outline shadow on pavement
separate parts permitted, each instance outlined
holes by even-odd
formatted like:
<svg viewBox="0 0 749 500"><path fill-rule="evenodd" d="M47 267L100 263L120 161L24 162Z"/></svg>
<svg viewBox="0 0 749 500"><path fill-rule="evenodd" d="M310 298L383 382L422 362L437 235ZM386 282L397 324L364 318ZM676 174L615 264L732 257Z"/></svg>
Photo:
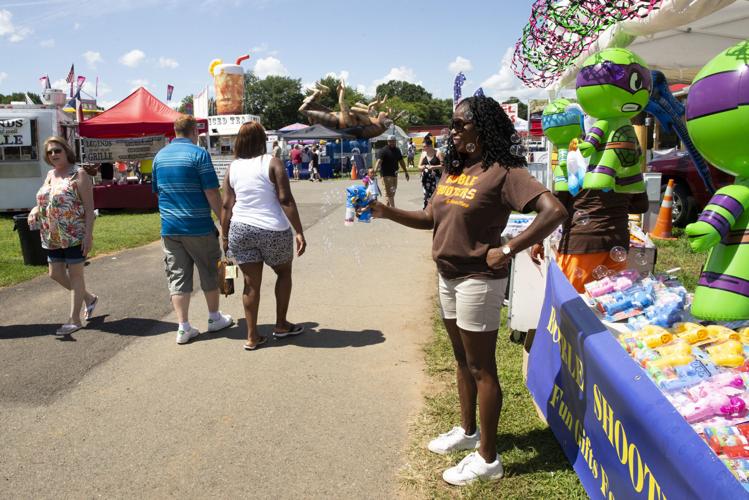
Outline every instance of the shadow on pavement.
<svg viewBox="0 0 749 500"><path fill-rule="evenodd" d="M93 317L78 334L88 330L106 333L128 336L151 336L177 330L177 324L152 319L140 318L128 318L106 322L107 315ZM53 336L61 323L54 323L50 324L33 324L0 326L0 339L28 338L39 336ZM58 337L62 341L75 341L72 336Z"/></svg>
<svg viewBox="0 0 749 500"><path fill-rule="evenodd" d="M258 325L260 335L267 336L269 340L261 349L291 344L302 347L313 348L330 348L363 347L385 342L385 338L382 332L377 330L346 331L323 328L318 330L319 324L312 322L303 322L298 323L306 328L302 334L281 339L274 339L272 335L274 325L270 324ZM246 340L246 321L243 317L235 325L222 331L202 334L196 338L193 342L207 341L219 338L227 338L242 341Z"/></svg>

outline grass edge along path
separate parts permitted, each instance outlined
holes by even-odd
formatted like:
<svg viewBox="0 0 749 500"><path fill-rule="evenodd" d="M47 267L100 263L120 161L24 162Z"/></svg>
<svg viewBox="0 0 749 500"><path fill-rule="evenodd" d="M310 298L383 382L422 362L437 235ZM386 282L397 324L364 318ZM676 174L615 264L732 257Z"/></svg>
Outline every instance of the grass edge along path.
<svg viewBox="0 0 749 500"><path fill-rule="evenodd" d="M160 217L158 211L137 213L129 212L114 211L102 213L94 222L93 249L90 258L144 245L160 239ZM25 266L23 262L18 233L13 230L13 220L11 216L3 215L0 219L0 288L13 285L47 273L47 266Z"/></svg>
<svg viewBox="0 0 749 500"><path fill-rule="evenodd" d="M423 409L411 425L406 466L399 472L401 487L406 497L483 499L488 498L524 499L533 498L584 499L588 498L575 473L548 427L538 419L522 376L522 359L523 347L509 340L509 327L502 326L499 332L496 352L500 380L503 392L503 407L499 425L498 448L504 467L504 479L492 482L477 482L466 487L453 487L444 482L441 476L444 470L460 461L469 452L459 452L444 456L428 452L426 445L430 439L460 424L459 405L455 380L455 364L450 344L439 314L439 307L435 304L432 340L424 347L428 380L425 392ZM502 308L503 325L506 325L506 308Z"/></svg>

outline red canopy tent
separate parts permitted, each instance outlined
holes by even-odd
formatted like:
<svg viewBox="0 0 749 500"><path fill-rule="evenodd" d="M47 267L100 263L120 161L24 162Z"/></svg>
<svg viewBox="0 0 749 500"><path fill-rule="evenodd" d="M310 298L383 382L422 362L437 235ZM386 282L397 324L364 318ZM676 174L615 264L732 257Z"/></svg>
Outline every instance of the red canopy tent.
<svg viewBox="0 0 749 500"><path fill-rule="evenodd" d="M155 135L162 135L173 138L174 134L173 124L182 114L172 109L163 103L144 88L140 87L127 97L113 107L97 116L79 123L79 133L81 137L90 138L125 138ZM198 119L198 132L207 131L207 119Z"/></svg>

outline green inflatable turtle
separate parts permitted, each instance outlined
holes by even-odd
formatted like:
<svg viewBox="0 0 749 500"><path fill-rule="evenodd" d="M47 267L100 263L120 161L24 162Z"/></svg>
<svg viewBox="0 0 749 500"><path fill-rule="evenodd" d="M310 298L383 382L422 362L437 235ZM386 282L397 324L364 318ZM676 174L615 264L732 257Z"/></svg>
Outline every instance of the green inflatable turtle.
<svg viewBox="0 0 749 500"><path fill-rule="evenodd" d="M686 111L688 132L698 150L712 164L723 171L736 176L736 182L717 191L696 222L687 226L686 230L692 249L696 251L710 250L695 292L692 314L699 318L716 321L742 320L749 319L749 212L749 105L749 39L715 56L696 76L689 92Z"/></svg>
<svg viewBox="0 0 749 500"><path fill-rule="evenodd" d="M560 98L548 104L544 109L542 115L542 128L545 135L556 147L558 152L556 163L552 162L555 192L569 191L567 167L567 156L570 142L574 139L579 138L583 132L583 115L581 110L573 105L568 99ZM576 191L571 194L576 194Z"/></svg>
<svg viewBox="0 0 749 500"><path fill-rule="evenodd" d="M616 48L602 51L587 58L578 74L576 82L576 93L578 101L586 113L592 116L597 120L587 132L585 139L580 145L580 152L591 159L583 185L585 189L611 190L624 193L644 193L645 187L640 167L641 151L630 118L643 111L649 99L652 84L650 71L643 60L629 50Z"/></svg>

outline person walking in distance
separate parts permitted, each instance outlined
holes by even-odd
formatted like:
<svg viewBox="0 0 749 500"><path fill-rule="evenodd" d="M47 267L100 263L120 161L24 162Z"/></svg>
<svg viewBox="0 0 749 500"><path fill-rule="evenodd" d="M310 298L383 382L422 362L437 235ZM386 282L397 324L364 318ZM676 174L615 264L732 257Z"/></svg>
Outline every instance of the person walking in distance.
<svg viewBox="0 0 749 500"><path fill-rule="evenodd" d="M299 180L299 174L302 163L302 154L301 145L297 144L291 149L290 154L290 159L292 164L292 168L293 176L294 180Z"/></svg>
<svg viewBox="0 0 749 500"><path fill-rule="evenodd" d="M407 166L412 168L415 167L414 162L416 148L413 142L413 139L409 139L407 146Z"/></svg>
<svg viewBox="0 0 749 500"><path fill-rule="evenodd" d="M208 153L197 145L198 136L196 119L191 116L183 116L176 120L174 126L176 138L156 155L153 169L152 190L157 193L161 222L162 249L165 255L165 267L171 299L179 324L176 338L177 344L185 344L201 332L189 323L189 309L191 294L193 290L193 270L197 267L209 314L207 330L213 332L226 328L233 323L231 316L221 313L219 309L219 281L217 263L222 256L217 237L218 232L211 217L212 211L220 221L221 211L221 202L218 179Z"/></svg>
<svg viewBox="0 0 749 500"><path fill-rule="evenodd" d="M386 147L380 149L375 167L375 173L380 172L383 180L388 207L395 207L395 195L397 188L398 179L397 174L399 165L404 172L406 180L409 181L410 177L405 164L401 151L398 149L395 135L389 135Z"/></svg>

